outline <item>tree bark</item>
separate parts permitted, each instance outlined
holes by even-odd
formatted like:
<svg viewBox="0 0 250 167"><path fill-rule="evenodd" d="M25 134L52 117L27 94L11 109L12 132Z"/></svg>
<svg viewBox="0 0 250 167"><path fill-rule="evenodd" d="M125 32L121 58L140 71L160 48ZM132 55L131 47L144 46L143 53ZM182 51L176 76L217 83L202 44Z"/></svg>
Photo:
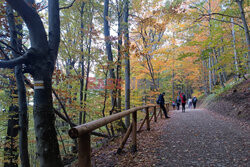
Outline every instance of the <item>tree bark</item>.
<svg viewBox="0 0 250 167"><path fill-rule="evenodd" d="M121 27L122 21L122 2L119 0L117 2L118 24L118 52L117 69L117 79L116 83L118 95L117 100L117 108L118 112L121 112L121 87L120 83L121 79L121 67L122 69L121 65L122 59L121 61L122 55L121 51L122 43L122 25Z"/></svg>
<svg viewBox="0 0 250 167"><path fill-rule="evenodd" d="M106 53L108 57L109 69L110 78L113 80L113 88L111 92L112 106L112 108L115 108L116 104L116 94L114 86L115 86L115 76L113 64L113 57L111 45L110 32L110 28L108 20L109 14L109 0L104 0L104 33L105 39ZM111 109L111 115L113 111Z"/></svg>
<svg viewBox="0 0 250 167"><path fill-rule="evenodd" d="M250 69L250 42L249 31L247 23L245 16L245 13L243 7L243 1L245 0L236 0L237 3L239 7L241 15L241 19L243 23L245 34L246 42L248 49L248 64L247 69L248 67L248 73Z"/></svg>
<svg viewBox="0 0 250 167"><path fill-rule="evenodd" d="M83 107L83 97L84 81L85 72L84 68L85 64L84 66L84 50L83 46L84 36L83 27L84 29L83 18L83 10L85 6L85 4L86 3L82 2L80 13L81 17L81 24L80 22L81 29L80 34L81 32L81 41L80 39L81 43L80 45L81 51L81 60L80 64L81 68L81 72L80 87L80 103L82 109ZM83 120L81 119L83 119L83 115L82 115L84 111L80 111L79 116L79 125L81 125Z"/></svg>
<svg viewBox="0 0 250 167"><path fill-rule="evenodd" d="M53 109L52 94L52 76L57 56L58 48L60 40L60 31L59 8L59 4L58 0L48 0L49 18L49 42L47 39L47 35L44 27L40 17L35 10L22 0L17 1L13 0L6 0L21 16L26 24L28 28L30 34L31 48L27 52L28 62L25 63L30 67L30 72L33 78L35 83L34 92L34 103L33 107L35 128L37 144L37 149L38 155L40 162L40 167L52 167L56 166L61 167L62 165L57 138L56 130L54 125L55 117Z"/></svg>
<svg viewBox="0 0 250 167"><path fill-rule="evenodd" d="M124 34L125 52L125 110L131 109L130 108L130 64L129 47L129 25L128 21L129 11L129 0L126 0L124 3L124 11L123 9L124 15ZM129 127L130 123L130 115L129 115L125 117L125 124L127 128Z"/></svg>
<svg viewBox="0 0 250 167"><path fill-rule="evenodd" d="M92 16L89 16L90 22L89 36L88 37L89 39L88 40L87 47L88 51L87 64L86 79L85 89L84 96L84 112L83 123L87 122L86 121L86 104L87 98L88 84L90 69L90 56L91 52L92 40L92 35L93 23L92 25L93 17L93 9L89 11L89 14Z"/></svg>
<svg viewBox="0 0 250 167"><path fill-rule="evenodd" d="M236 43L236 39L235 34L234 25L232 22L232 33L233 41L234 55L234 62L237 76L238 74L239 76L238 72L239 73L237 57L239 56L237 56ZM233 20L235 19L231 18L231 22L235 21Z"/></svg>
<svg viewBox="0 0 250 167"><path fill-rule="evenodd" d="M7 134L5 142L4 151L4 160L7 162L4 162L4 167L18 167L18 150L17 152L18 142L17 138L18 134L18 108L17 106L12 104L9 108L9 116L8 123Z"/></svg>
<svg viewBox="0 0 250 167"><path fill-rule="evenodd" d="M20 154L21 164L24 167L29 167L30 165L29 161L28 144L28 139L27 135L28 131L28 120L26 94L26 89L24 83L22 71L22 67L23 66L19 65L15 67L15 72L16 82L18 90L18 94L19 114L19 150ZM21 40L18 40L17 33L21 34L22 27L21 24L23 23L19 23L18 28L15 24L15 21L13 11L13 10L8 4L7 9L7 13L10 30L11 38L11 47L20 52L21 52L22 45ZM13 50L12 53L16 59L19 56Z"/></svg>

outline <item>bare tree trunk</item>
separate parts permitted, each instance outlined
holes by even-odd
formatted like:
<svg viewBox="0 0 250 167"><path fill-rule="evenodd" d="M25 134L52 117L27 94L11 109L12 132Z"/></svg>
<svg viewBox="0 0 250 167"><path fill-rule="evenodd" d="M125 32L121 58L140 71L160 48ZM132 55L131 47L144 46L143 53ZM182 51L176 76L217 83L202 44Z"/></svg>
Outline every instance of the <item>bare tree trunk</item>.
<svg viewBox="0 0 250 167"><path fill-rule="evenodd" d="M84 77L85 73L84 66L84 51L83 44L84 34L83 30L84 26L83 21L83 11L85 4L86 3L82 2L80 13L81 17L81 42L80 46L81 50L81 60L80 64L81 68L81 72L80 87L80 104L82 109L83 107L83 97L84 81ZM82 113L86 111L80 111L79 116L79 125L82 124L82 120L83 116ZM85 113L84 114L85 116Z"/></svg>
<svg viewBox="0 0 250 167"><path fill-rule="evenodd" d="M84 96L84 112L83 123L87 122L86 121L86 104L87 98L88 84L90 69L90 56L91 52L92 36L92 32L93 26L92 22L93 18L93 7L91 12L90 10L89 13L91 15L90 18L90 27L89 34L88 38L89 36L87 47L88 51L87 64L86 79L85 89Z"/></svg>
<svg viewBox="0 0 250 167"><path fill-rule="evenodd" d="M212 73L211 68L212 70L211 59L211 54L209 51L208 69L209 67L209 93L213 92L212 91ZM211 37L211 26L212 28L211 19L211 4L210 0L208 0L209 4L209 10L208 8L209 18L209 34ZM210 46L209 47L210 49Z"/></svg>
<svg viewBox="0 0 250 167"><path fill-rule="evenodd" d="M237 54L236 45L236 39L235 35L234 24L233 25L234 20L235 19L231 18L232 26L232 33L233 41L234 55L234 62L237 76L238 75L239 75L238 63L237 58L238 60L237 56L238 58Z"/></svg>
<svg viewBox="0 0 250 167"><path fill-rule="evenodd" d="M104 0L104 33L105 39L106 51L108 58L109 64L111 64L111 66L109 66L109 71L110 77L113 81L112 85L113 85L111 92L111 96L112 108L110 111L110 115L112 115L114 110L116 106L116 101L115 80L115 76L113 64L113 57L111 45L110 32L110 28L108 20L109 14L109 0ZM114 135L114 131L111 122L111 130L113 137Z"/></svg>
<svg viewBox="0 0 250 167"><path fill-rule="evenodd" d="M174 102L175 98L175 94L174 89L175 88L174 81L175 74L174 71L174 67L173 65L172 74L172 98Z"/></svg>
<svg viewBox="0 0 250 167"><path fill-rule="evenodd" d="M13 67L18 65L25 64L29 66L30 72L33 78L35 83L34 92L34 103L33 107L34 115L34 120L37 143L37 148L38 156L40 160L40 167L52 167L56 166L61 167L62 165L56 131L55 130L55 124L54 126L55 117L53 109L52 94L52 76L57 56L60 39L60 30L59 7L59 0L48 0L49 26L49 40L47 40L47 35L43 24L40 17L35 10L22 0L17 1L11 0L5 0L10 4L12 8L16 10L23 19L26 24L29 31L29 35L31 44L31 48L22 56L14 59L14 60L5 62L1 60L0 65L1 68Z"/></svg>
<svg viewBox="0 0 250 167"><path fill-rule="evenodd" d="M247 69L248 67L248 73L250 69L250 42L249 31L247 23L245 16L245 13L243 7L243 1L245 0L235 0L237 3L239 7L241 14L241 19L243 23L245 34L246 42L248 49L248 64Z"/></svg>
<svg viewBox="0 0 250 167"><path fill-rule="evenodd" d="M29 162L28 145L28 139L27 135L28 127L27 104L26 97L26 89L24 83L22 71L22 67L23 66L19 65L15 67L15 73L16 81L18 89L18 94L19 114L19 149L21 161L21 165L24 167L28 167L30 166ZM16 24L15 26L15 21L13 11L13 10L8 4L7 9L7 16L11 33L11 47L20 52L21 52L22 44L21 37L20 37L18 41L17 32L21 35L22 33L22 23L19 23L18 27L20 28L18 30ZM19 56L13 50L12 53L16 59Z"/></svg>
<svg viewBox="0 0 250 167"><path fill-rule="evenodd" d="M222 72L219 72L219 77L220 83L223 88L225 87L222 77ZM218 59L216 53L215 56L215 63L218 64ZM220 48L218 48L218 57L220 57ZM218 67L219 71L222 67L220 66Z"/></svg>
<svg viewBox="0 0 250 167"><path fill-rule="evenodd" d="M122 56L121 52L122 42L122 25L121 27L122 21L122 2L119 0L117 2L118 24L118 52L117 69L117 81L116 83L118 95L117 102L117 108L118 112L121 112L121 87L120 83L121 79L121 67L122 69L121 65L122 59L121 61Z"/></svg>
<svg viewBox="0 0 250 167"><path fill-rule="evenodd" d="M216 69L214 68L215 64L215 62L214 57L216 56L216 52L214 47L213 50L214 56L213 56L211 57L212 61L212 78L213 84L215 87L217 80L216 73Z"/></svg>
<svg viewBox="0 0 250 167"><path fill-rule="evenodd" d="M124 34L125 52L125 110L130 109L130 64L129 47L129 27L128 23L129 9L129 0L125 0L124 5L124 11L123 9L124 15ZM130 115L129 115L125 117L125 124L127 128L129 127L130 123Z"/></svg>
<svg viewBox="0 0 250 167"><path fill-rule="evenodd" d="M9 108L9 115L7 132L4 149L4 158L5 162L4 163L4 167L18 167L18 149L17 151L18 143L17 137L18 135L18 108L16 105L12 104ZM12 92L12 96L13 94L15 92Z"/></svg>
<svg viewBox="0 0 250 167"><path fill-rule="evenodd" d="M211 67L212 69L211 62L211 56L209 52L208 68L209 72L209 93L213 92L212 91L212 76Z"/></svg>

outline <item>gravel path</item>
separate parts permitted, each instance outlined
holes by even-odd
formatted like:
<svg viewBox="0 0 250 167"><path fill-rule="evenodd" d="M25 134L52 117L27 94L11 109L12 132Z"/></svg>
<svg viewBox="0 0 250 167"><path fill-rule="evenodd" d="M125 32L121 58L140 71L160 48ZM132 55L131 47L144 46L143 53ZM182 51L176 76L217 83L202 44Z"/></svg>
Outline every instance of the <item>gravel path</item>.
<svg viewBox="0 0 250 167"><path fill-rule="evenodd" d="M215 113L205 110L198 109L194 110L187 110L184 114L179 111L175 111L171 112L171 118L166 121L163 125L163 135L159 136L159 140L163 141L163 146L155 151L158 153L157 162L152 166L167 167L173 167L210 166L214 166L218 167L222 166L231 167L250 167L250 129L248 125L243 124L237 120L233 120Z"/></svg>

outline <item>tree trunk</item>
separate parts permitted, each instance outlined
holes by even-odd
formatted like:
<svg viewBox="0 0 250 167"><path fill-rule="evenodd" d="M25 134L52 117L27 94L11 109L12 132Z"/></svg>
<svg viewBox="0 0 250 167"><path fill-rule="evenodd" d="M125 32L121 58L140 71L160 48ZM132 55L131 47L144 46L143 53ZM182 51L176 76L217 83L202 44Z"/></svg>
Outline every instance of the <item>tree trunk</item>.
<svg viewBox="0 0 250 167"><path fill-rule="evenodd" d="M47 35L43 24L40 17L34 9L22 0L17 1L13 0L6 0L19 14L23 19L26 24L29 31L29 35L31 44L31 48L20 58L14 59L22 61L14 61L13 66L19 65L24 63L30 67L30 72L34 80L34 97L33 99L34 103L33 107L34 119L35 130L37 143L37 154L40 161L40 167L52 167L56 166L60 167L62 166L56 132L54 124L55 118L53 107L52 98L52 76L57 56L60 39L60 30L59 7L59 0L48 0L49 26L49 40L47 40ZM2 68L7 67L5 66L1 66Z"/></svg>
<svg viewBox="0 0 250 167"><path fill-rule="evenodd" d="M37 150L38 156L40 160L40 166L43 167L47 167L62 166L56 132L54 125L55 121L55 117L53 107L52 96L51 73L52 72L45 69L42 70L44 71L39 71L39 73L35 73L38 75L34 75L34 80L35 82L42 81L44 82L44 87L45 88L41 89L38 87L34 89L34 121L36 134L37 146ZM46 68L46 65L44 65L44 68ZM50 74L50 76L45 75Z"/></svg>
<svg viewBox="0 0 250 167"><path fill-rule="evenodd" d="M111 45L110 32L110 28L108 20L109 15L109 0L104 0L104 33L105 39L106 53L108 57L109 71L110 77L112 80L111 100L112 104L112 109L110 111L110 115L112 115L114 110L116 106L116 101L115 80L115 76L113 64L113 58ZM111 131L113 136L114 136L114 132L113 127L111 122Z"/></svg>
<svg viewBox="0 0 250 167"><path fill-rule="evenodd" d="M87 64L86 79L85 89L84 96L84 116L83 123L87 122L86 121L86 106L87 96L88 86L88 82L90 70L90 56L91 52L92 36L93 23L92 25L93 16L92 13L93 13L93 9L92 12L90 10L89 12L91 12L90 25L89 36L88 44L87 45L88 53Z"/></svg>
<svg viewBox="0 0 250 167"><path fill-rule="evenodd" d="M80 46L81 52L81 60L80 64L81 68L81 72L80 87L80 106L82 110L83 107L83 97L84 81L84 77L85 73L84 66L84 50L83 46L84 36L83 27L84 29L83 18L83 11L85 4L86 3L82 2L80 14L81 16L81 32L80 30L81 34L81 42ZM83 119L83 115L82 115L84 111L80 111L79 116L79 125L81 125L83 120L81 119ZM84 114L85 116L85 113Z"/></svg>
<svg viewBox="0 0 250 167"><path fill-rule="evenodd" d="M238 63L237 58L238 60L237 56L238 58L237 54L236 45L236 39L235 35L234 24L233 25L234 20L235 19L231 18L232 26L232 33L233 41L234 55L234 62L237 76L238 75L239 75Z"/></svg>
<svg viewBox="0 0 250 167"><path fill-rule="evenodd" d="M29 167L30 165L29 161L28 144L28 139L27 135L28 127L28 119L27 108L26 93L26 89L24 83L22 71L22 67L23 66L19 65L15 67L15 74L18 91L18 95L19 113L19 150L20 154L21 164L24 167ZM21 36L22 32L22 22L21 24L20 22L18 26L15 25L15 21L13 13L13 10L8 4L7 9L7 13L10 30L11 38L11 47L20 52L21 52L22 44L21 37L18 41L17 33L18 31ZM13 50L12 53L16 59L19 56Z"/></svg>
<svg viewBox="0 0 250 167"><path fill-rule="evenodd" d="M7 133L4 149L4 160L7 162L4 162L4 167L18 167L18 150L17 152L18 142L17 138L18 134L18 108L17 106L12 104L9 108L9 115ZM13 95L14 91L12 94Z"/></svg>
<svg viewBox="0 0 250 167"><path fill-rule="evenodd" d="M248 67L248 73L250 69L250 42L249 31L247 23L245 16L245 13L243 7L243 1L245 0L236 0L237 3L239 7L241 15L241 19L243 23L245 34L246 42L248 49L248 64L247 69Z"/></svg>
<svg viewBox="0 0 250 167"><path fill-rule="evenodd" d="M172 74L172 96L173 102L175 100L175 96L174 87L175 87L174 82L175 73L174 72L174 67L173 65Z"/></svg>
<svg viewBox="0 0 250 167"><path fill-rule="evenodd" d="M122 69L121 65L122 59L121 61L122 56L121 52L122 42L122 25L121 27L122 21L122 2L119 0L117 5L118 19L118 52L117 69L117 79L116 83L118 95L117 102L117 108L118 112L121 112L121 81L120 83L121 79L121 67Z"/></svg>
<svg viewBox="0 0 250 167"><path fill-rule="evenodd" d="M125 52L125 108L126 110L130 109L130 64L129 47L129 26L128 22L129 10L129 0L126 0L124 4L124 34ZM125 117L125 124L127 128L129 127L130 123L130 115L129 115Z"/></svg>
<svg viewBox="0 0 250 167"><path fill-rule="evenodd" d="M209 72L209 93L213 92L212 91L212 74L211 67L212 69L211 62L211 56L209 52L208 68Z"/></svg>

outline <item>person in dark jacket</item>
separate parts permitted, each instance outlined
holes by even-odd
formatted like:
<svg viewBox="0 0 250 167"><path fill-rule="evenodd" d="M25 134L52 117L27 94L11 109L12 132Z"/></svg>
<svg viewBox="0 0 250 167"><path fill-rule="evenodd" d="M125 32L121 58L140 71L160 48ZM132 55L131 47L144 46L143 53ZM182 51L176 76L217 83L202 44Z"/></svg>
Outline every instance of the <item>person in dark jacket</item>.
<svg viewBox="0 0 250 167"><path fill-rule="evenodd" d="M198 100L197 99L195 95L192 100L193 105L194 109L196 108L196 104Z"/></svg>
<svg viewBox="0 0 250 167"><path fill-rule="evenodd" d="M181 100L179 96L178 95L176 100L177 110L179 110L180 106Z"/></svg>
<svg viewBox="0 0 250 167"><path fill-rule="evenodd" d="M185 112L186 98L185 94L183 93L180 94L182 106L182 112Z"/></svg>
<svg viewBox="0 0 250 167"><path fill-rule="evenodd" d="M163 92L163 93L159 95L159 103L160 107L163 111L165 116L165 118L170 118L167 114L165 106L165 102L164 98L165 92Z"/></svg>

